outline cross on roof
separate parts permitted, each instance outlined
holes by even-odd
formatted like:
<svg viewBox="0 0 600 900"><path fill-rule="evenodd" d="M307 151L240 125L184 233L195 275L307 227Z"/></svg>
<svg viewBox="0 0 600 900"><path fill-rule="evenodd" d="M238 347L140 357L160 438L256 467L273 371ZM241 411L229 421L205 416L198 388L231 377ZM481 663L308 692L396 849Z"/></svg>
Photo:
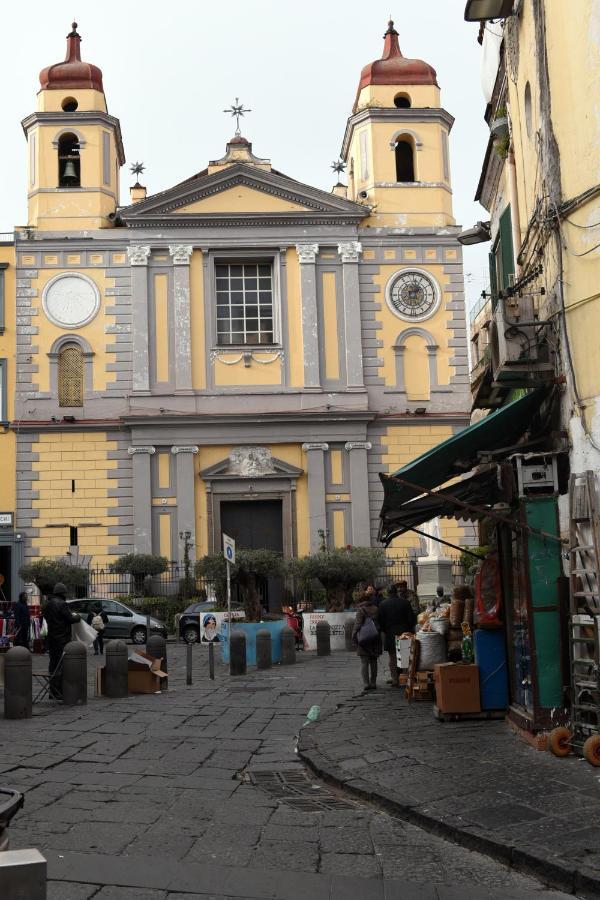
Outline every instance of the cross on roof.
<svg viewBox="0 0 600 900"><path fill-rule="evenodd" d="M236 118L236 127L235 136L241 136L240 125L240 118L244 116L245 113L253 111L250 109L244 108L243 103L240 103L238 97L235 98L235 103L222 111Z"/></svg>

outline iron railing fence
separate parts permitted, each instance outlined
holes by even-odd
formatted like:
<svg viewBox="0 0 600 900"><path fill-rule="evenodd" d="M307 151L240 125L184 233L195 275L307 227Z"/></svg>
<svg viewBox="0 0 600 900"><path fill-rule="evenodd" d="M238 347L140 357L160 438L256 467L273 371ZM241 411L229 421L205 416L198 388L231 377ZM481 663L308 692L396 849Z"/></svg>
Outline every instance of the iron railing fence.
<svg viewBox="0 0 600 900"><path fill-rule="evenodd" d="M214 598L214 591L210 583L194 576L192 566L187 580L183 565L172 564L165 572L144 578L110 572L102 567L89 567L87 585L76 590L79 597L87 596L102 597L109 599L134 599L146 597L167 598L179 601L187 599ZM409 588L416 591L418 586L418 569L416 559L403 555L388 555L386 562L376 579L377 585L386 588L399 581L406 581ZM295 600L307 605L320 604L325 594L317 582L302 590L290 580L276 579L271 586L271 593L281 595L272 597L274 607ZM465 572L461 559L453 559L452 578L455 585L465 580ZM258 588L264 607L269 608L269 586L266 579L259 582ZM239 587L232 579L232 600L239 603Z"/></svg>

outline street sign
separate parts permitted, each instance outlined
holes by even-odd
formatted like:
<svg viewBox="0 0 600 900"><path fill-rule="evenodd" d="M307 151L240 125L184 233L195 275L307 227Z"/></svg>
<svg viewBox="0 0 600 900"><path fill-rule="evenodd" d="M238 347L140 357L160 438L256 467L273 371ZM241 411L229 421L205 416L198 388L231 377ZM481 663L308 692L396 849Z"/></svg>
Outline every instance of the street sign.
<svg viewBox="0 0 600 900"><path fill-rule="evenodd" d="M226 560L231 564L235 564L235 540L223 533L223 552Z"/></svg>
<svg viewBox="0 0 600 900"><path fill-rule="evenodd" d="M9 527L13 526L13 512L0 512L0 527Z"/></svg>

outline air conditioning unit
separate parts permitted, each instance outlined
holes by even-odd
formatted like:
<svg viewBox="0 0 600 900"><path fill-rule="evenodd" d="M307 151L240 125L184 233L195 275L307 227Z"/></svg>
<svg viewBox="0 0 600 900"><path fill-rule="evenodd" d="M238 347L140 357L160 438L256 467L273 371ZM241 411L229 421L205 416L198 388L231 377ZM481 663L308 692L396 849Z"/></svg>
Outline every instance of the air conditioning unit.
<svg viewBox="0 0 600 900"><path fill-rule="evenodd" d="M538 325L534 324L534 314L532 297L523 297L499 298L490 326L490 342L492 371L494 382L509 382L514 387L531 385L532 368L538 363L539 349Z"/></svg>

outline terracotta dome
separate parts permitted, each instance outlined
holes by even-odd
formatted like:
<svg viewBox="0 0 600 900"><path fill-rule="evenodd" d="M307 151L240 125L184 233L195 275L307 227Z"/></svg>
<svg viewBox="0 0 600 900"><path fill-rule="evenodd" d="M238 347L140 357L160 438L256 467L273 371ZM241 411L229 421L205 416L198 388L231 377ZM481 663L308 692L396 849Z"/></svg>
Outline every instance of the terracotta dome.
<svg viewBox="0 0 600 900"><path fill-rule="evenodd" d="M64 61L44 68L40 73L39 78L42 89L92 89L103 92L102 73L98 66L82 61L80 49L81 38L77 31L77 22L72 22L72 30L67 36L67 53Z"/></svg>
<svg viewBox="0 0 600 900"><path fill-rule="evenodd" d="M390 19L384 38L384 48L382 57L365 66L362 70L358 90L358 94L365 87L369 85L433 85L437 86L437 77L435 69L422 60L404 58L400 50L398 40L398 33L394 28L394 23Z"/></svg>

